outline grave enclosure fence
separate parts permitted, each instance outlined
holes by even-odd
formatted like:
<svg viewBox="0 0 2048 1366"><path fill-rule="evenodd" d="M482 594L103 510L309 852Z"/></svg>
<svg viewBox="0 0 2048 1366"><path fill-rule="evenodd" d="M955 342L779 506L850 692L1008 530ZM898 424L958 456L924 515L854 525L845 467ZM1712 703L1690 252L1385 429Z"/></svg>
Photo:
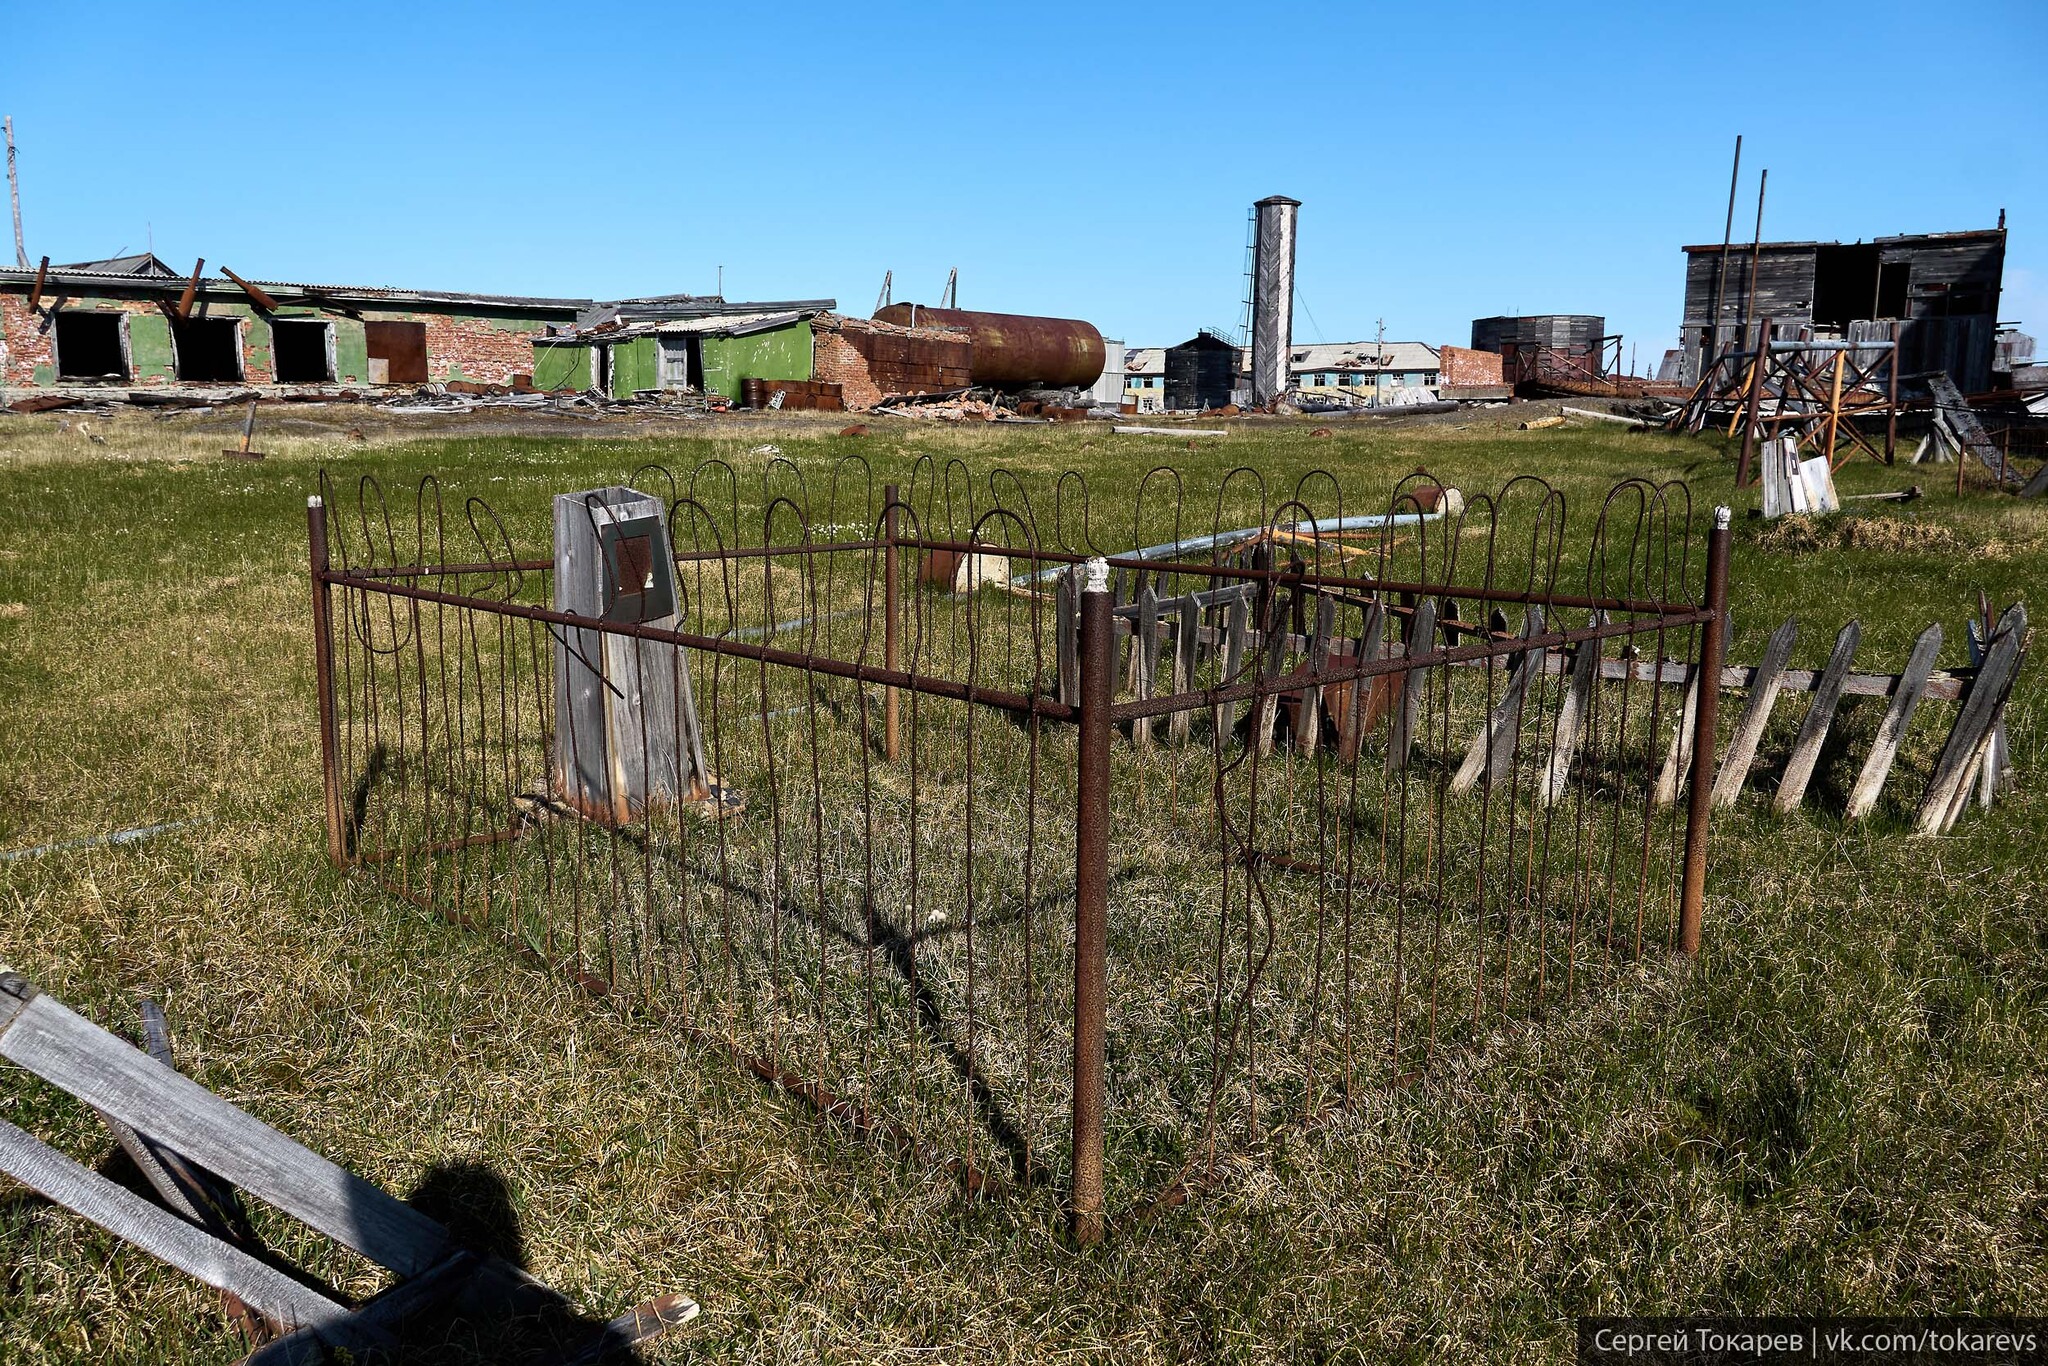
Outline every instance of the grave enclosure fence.
<svg viewBox="0 0 2048 1366"><path fill-rule="evenodd" d="M1346 515L1337 480L1315 474L1278 499L1247 469L1222 479L1207 528L1186 526L1194 499L1166 467L1139 480L1129 522L1111 532L1072 473L1054 483L1043 523L1019 479L920 461L903 493L851 458L833 468L818 517L796 466L772 461L747 506L730 466L639 470L629 484L556 509L598 527L604 497L651 496L673 589L658 615L614 609L662 576L633 542L597 537L601 599L585 603L478 498L456 509L430 476L401 515L369 477L343 516L328 481L308 506L328 851L335 864L676 1029L879 1144L948 1170L976 1195L1041 1184L1066 1193L1077 1238L1196 1195L1275 1122L1306 1121L1424 1072L1436 1057L1604 985L1622 967L1699 947L1717 689L1690 686L1722 665L1728 538L1725 509L1705 536L1684 486L1626 481L1577 524L1557 491L1526 477L1487 497L1404 479L1373 515Z"/></svg>

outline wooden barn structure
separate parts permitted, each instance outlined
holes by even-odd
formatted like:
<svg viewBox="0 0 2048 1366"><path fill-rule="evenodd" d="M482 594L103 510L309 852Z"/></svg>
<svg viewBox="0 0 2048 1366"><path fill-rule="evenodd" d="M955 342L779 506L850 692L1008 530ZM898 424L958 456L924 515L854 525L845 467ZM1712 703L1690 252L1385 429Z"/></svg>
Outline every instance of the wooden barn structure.
<svg viewBox="0 0 2048 1366"><path fill-rule="evenodd" d="M1890 322L1900 322L1900 362L1904 375L1944 370L1966 396L1990 390L2006 235L2002 217L1996 229L1883 237L1852 243L1810 241L1684 246L1687 262L1681 338L1681 380L1695 384L1713 358L1747 335L1761 319L1772 319L1777 335L1856 341L1890 336Z"/></svg>

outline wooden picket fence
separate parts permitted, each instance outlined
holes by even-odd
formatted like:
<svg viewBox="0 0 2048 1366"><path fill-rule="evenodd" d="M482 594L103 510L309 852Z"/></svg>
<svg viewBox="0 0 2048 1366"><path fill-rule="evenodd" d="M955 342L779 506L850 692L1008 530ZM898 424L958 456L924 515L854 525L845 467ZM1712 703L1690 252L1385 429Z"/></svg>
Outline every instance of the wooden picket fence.
<svg viewBox="0 0 2048 1366"><path fill-rule="evenodd" d="M1800 630L1790 617L1770 636L1759 664L1723 666L1718 687L1747 695L1715 769L1713 806L1733 807L1755 769L1758 750L1781 694L1803 692L1812 695L1771 804L1781 816L1803 804L1843 697L1886 697L1890 701L1844 809L1849 821L1863 820L1873 810L1921 703L1954 703L1956 713L1912 820L1918 834L1950 831L1973 795L1984 808L2014 780L2004 712L2026 648L2028 616L2023 603L2013 603L1994 622L1987 607L1967 627L1970 666L1957 672L1933 669L1945 635L1939 622L1921 631L1902 673L1853 672L1863 626L1853 619L1840 628L1826 666L1817 671L1787 668ZM1361 638L1344 638L1331 631L1340 596L1318 592L1303 631L1262 632L1255 627L1258 586L1248 582L1160 599L1153 584L1127 571L1115 577L1118 672L1137 700L1188 689L1207 661L1220 660L1222 677L1237 677L1247 658L1262 660L1268 678L1287 671L1304 685L1280 705L1265 697L1252 716L1250 742L1270 754L1283 704L1296 750L1333 749L1342 763L1356 761L1361 733L1383 715L1394 716L1393 764L1405 764L1412 741L1401 709L1369 695L1355 704L1314 681L1317 675L1365 650L1387 659L1428 650L1437 636L1455 646L1462 635L1501 640L1543 632L1544 608L1531 603L1517 632L1498 609L1483 626L1442 616L1433 601L1371 615ZM1532 677L1571 674L1557 723L1547 731L1553 745L1540 790L1547 805L1564 791L1595 680L1635 680L1685 689L1683 709L1653 792L1656 805L1671 805L1684 788L1697 695L1695 668L1690 661L1612 659L1581 646L1567 651L1537 647L1513 656L1502 695L1468 744L1449 790L1464 795L1508 766ZM1077 675L1076 626L1079 566L1061 575L1058 643L1061 698L1073 698ZM1165 719L1163 742L1177 745L1190 739L1189 712ZM1131 741L1141 749L1158 741L1151 717L1132 721ZM1217 728L1232 728L1238 721L1234 705L1219 709ZM1398 639L1386 638L1397 616L1409 618ZM1485 668L1489 661L1472 659L1452 667Z"/></svg>

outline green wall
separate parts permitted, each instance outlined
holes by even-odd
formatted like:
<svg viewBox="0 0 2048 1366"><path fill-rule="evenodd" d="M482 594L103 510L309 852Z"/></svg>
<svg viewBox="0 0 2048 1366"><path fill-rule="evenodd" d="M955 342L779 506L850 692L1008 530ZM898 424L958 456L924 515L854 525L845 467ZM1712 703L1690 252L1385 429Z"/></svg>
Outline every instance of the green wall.
<svg viewBox="0 0 2048 1366"><path fill-rule="evenodd" d="M609 349L612 369L611 397L619 399L630 398L636 390L653 390L658 384L658 356L656 339L650 335L611 344Z"/></svg>
<svg viewBox="0 0 2048 1366"><path fill-rule="evenodd" d="M780 329L737 337L704 336L701 343L704 390L737 400L740 396L740 382L744 377L771 380L809 380L812 376L812 334L809 322L799 322Z"/></svg>
<svg viewBox="0 0 2048 1366"><path fill-rule="evenodd" d="M550 391L565 388L583 391L592 387L592 347L581 345L538 346L534 346L533 381L536 388Z"/></svg>
<svg viewBox="0 0 2048 1366"><path fill-rule="evenodd" d="M139 381L149 378L173 378L174 364L169 320L161 314L136 312L127 315L127 331L132 378Z"/></svg>

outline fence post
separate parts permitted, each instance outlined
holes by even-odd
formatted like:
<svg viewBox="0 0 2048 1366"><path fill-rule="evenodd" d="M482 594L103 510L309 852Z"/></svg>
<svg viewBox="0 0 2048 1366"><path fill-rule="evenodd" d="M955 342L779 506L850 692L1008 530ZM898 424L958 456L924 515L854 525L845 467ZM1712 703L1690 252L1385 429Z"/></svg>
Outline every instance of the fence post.
<svg viewBox="0 0 2048 1366"><path fill-rule="evenodd" d="M1703 623L1699 660L1683 875L1679 917L1679 947L1688 956L1696 957L1700 948L1712 791L1716 774L1715 736L1727 614L1728 567L1732 514L1728 506L1715 507L1706 556L1706 592L1704 606L1711 618Z"/></svg>
<svg viewBox="0 0 2048 1366"><path fill-rule="evenodd" d="M1114 627L1107 562L1099 556L1086 562L1079 623L1080 673L1078 731L1073 1092L1072 1097L1072 1235L1077 1244L1100 1243L1104 1233L1104 1089L1108 820Z"/></svg>
<svg viewBox="0 0 2048 1366"><path fill-rule="evenodd" d="M342 829L340 776L333 690L330 586L326 576L331 566L327 532L327 513L322 496L308 496L309 559L315 653L316 686L323 780L323 797L329 861L338 868L346 863Z"/></svg>
<svg viewBox="0 0 2048 1366"><path fill-rule="evenodd" d="M897 509L898 486L889 484L884 487L885 510L883 515L885 620L884 625L884 666L891 671L898 669L899 566ZM899 749L899 697L897 688L891 686L884 689L885 757L890 763L897 760Z"/></svg>

